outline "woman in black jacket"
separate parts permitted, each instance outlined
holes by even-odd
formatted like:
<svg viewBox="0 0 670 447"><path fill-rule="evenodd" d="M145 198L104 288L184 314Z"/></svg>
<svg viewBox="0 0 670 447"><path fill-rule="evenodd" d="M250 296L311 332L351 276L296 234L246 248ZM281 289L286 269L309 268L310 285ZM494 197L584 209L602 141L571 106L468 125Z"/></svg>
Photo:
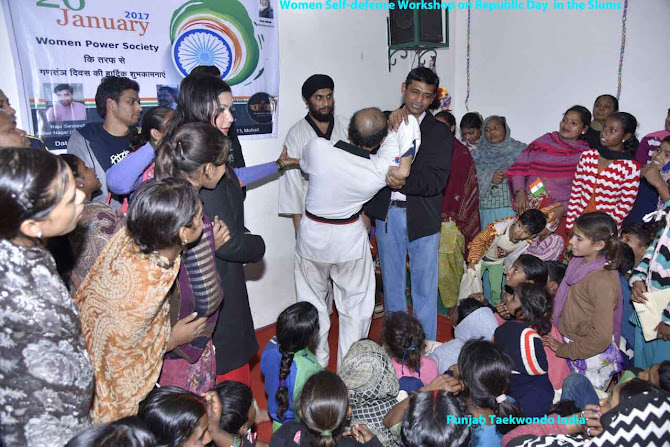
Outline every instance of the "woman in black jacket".
<svg viewBox="0 0 670 447"><path fill-rule="evenodd" d="M264 257L265 245L261 236L251 234L244 225L244 192L235 169L226 169L225 175L213 190L201 190L205 214L212 220L217 215L227 226L232 238L216 251L216 265L224 292L223 302L219 318L212 337L216 352L217 382L234 379L250 386L250 372L248 363L258 349L245 281L244 264L258 262ZM231 139L231 153L236 154L234 160L228 160L238 167L242 157L240 147L232 128L232 94L229 86L218 77L209 75L190 75L181 82L178 100L178 106L165 137L166 141L183 124L191 122L204 122L214 125ZM245 178L262 177L272 173L267 165L273 164L275 172L285 165L278 161L255 167L241 169L254 172L246 172Z"/></svg>

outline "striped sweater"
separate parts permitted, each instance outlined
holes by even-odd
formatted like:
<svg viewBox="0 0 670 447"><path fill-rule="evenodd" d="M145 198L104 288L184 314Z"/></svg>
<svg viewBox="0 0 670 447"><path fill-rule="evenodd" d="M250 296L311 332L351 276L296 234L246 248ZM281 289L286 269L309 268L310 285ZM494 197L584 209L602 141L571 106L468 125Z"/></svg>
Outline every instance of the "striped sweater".
<svg viewBox="0 0 670 447"><path fill-rule="evenodd" d="M538 417L544 415L552 404L554 390L547 374L549 367L542 339L536 330L521 321L512 320L503 324L496 329L493 338L494 344L502 349L514 362L513 372L511 376L511 387L509 393L518 403L524 416L531 417Z"/></svg>
<svg viewBox="0 0 670 447"><path fill-rule="evenodd" d="M640 164L634 160L615 160L606 168L598 174L598 151L594 149L585 152L581 155L573 183L566 218L566 231L571 231L575 221L583 213L591 198L595 194L596 210L609 214L615 221L619 228L624 219L631 210L637 195L640 179Z"/></svg>
<svg viewBox="0 0 670 447"><path fill-rule="evenodd" d="M665 205L665 210L657 213L663 217L665 225L662 231L660 231L656 239L646 251L642 260L634 269L630 279L631 288L636 281L644 281L649 291L655 291L670 288L670 200Z"/></svg>

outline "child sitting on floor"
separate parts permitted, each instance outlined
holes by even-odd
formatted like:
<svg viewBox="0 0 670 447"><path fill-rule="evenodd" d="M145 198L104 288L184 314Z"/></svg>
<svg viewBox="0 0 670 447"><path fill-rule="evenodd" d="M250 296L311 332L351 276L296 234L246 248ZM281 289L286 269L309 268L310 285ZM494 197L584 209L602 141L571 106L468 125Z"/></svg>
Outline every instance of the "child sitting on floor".
<svg viewBox="0 0 670 447"><path fill-rule="evenodd" d="M410 397L409 407L404 414L402 430L402 444L406 447L443 446L456 447L465 447L469 445L470 439L470 428L468 424L451 422L461 420L467 415L467 408L462 399L447 392L437 390L433 392L416 393Z"/></svg>
<svg viewBox="0 0 670 447"><path fill-rule="evenodd" d="M351 413L349 405L347 388L342 380L336 374L326 371L321 371L307 380L300 398L299 411L301 422L291 421L284 424L273 436L270 443L271 447L305 446L342 447L364 445L370 447L383 447L378 438L364 424L354 424L349 431L345 431L346 422Z"/></svg>
<svg viewBox="0 0 670 447"><path fill-rule="evenodd" d="M544 262L535 256L526 254L522 254L512 265L511 268L505 271L505 285L506 293L503 293L502 302L495 307L498 314L498 321L500 324L504 323L503 319L514 318L509 312L506 304L512 297L511 295L518 286L525 283L535 284L545 288L548 278L548 269Z"/></svg>
<svg viewBox="0 0 670 447"><path fill-rule="evenodd" d="M495 344L504 350L514 360L514 371L512 375L512 386L510 394L518 403L524 415L530 417L543 416L553 402L554 391L547 374L549 366L542 341L541 336L548 334L551 328L551 299L545 287L536 284L524 283L518 286L511 298L506 303L507 311L516 318L504 323L495 330L494 337Z"/></svg>
<svg viewBox="0 0 670 447"><path fill-rule="evenodd" d="M511 267L505 271L506 286L513 290L523 283L530 283L545 287L548 279L548 270L544 262L536 256L527 254L521 254Z"/></svg>
<svg viewBox="0 0 670 447"><path fill-rule="evenodd" d="M546 283L546 288L552 300L565 274L566 266L558 261L550 261L542 263L542 267L538 265L539 260L533 256L527 255L522 255L515 263L519 263L523 269L525 277L525 281L519 283L533 283L541 285ZM571 374L570 369L565 359L560 358L549 348L545 346L545 354L549 365L548 376L553 388L557 391L561 389L565 378ZM514 316L508 307L508 302L513 299L513 295L505 294L503 297L503 302L497 306L497 311L496 318L499 324L503 324L506 319L514 318ZM557 338L562 336L556 327L552 324L549 334ZM513 312L516 307L513 302L510 306ZM514 284L514 277L512 277L512 284Z"/></svg>
<svg viewBox="0 0 670 447"><path fill-rule="evenodd" d="M310 302L299 302L290 306L281 313L278 318L276 328L277 335L270 340L262 355L261 362L261 370L265 378L265 389L268 396L268 412L273 421L273 430L277 430L284 422L298 418L293 404L298 401L302 388L309 377L322 370L321 366L312 351L319 330L318 311Z"/></svg>
<svg viewBox="0 0 670 447"><path fill-rule="evenodd" d="M393 366L400 383L400 389L409 392L415 391L434 380L439 374L435 360L430 357L422 355L425 348L425 333L421 324L417 318L404 312L396 312L386 316L382 338L384 347L391 357Z"/></svg>
<svg viewBox="0 0 670 447"><path fill-rule="evenodd" d="M483 276L488 276L488 282L490 286L490 295L486 298L494 305L499 304L502 290L503 265L509 269L520 253L530 244L529 240L542 231L546 225L546 217L541 211L531 208L516 218L508 218L500 220L488 225L483 231L479 233L469 245L468 268L475 269L475 264L480 263ZM484 278L484 286L488 285ZM485 286L485 295L487 290Z"/></svg>
<svg viewBox="0 0 670 447"><path fill-rule="evenodd" d="M64 447L156 447L156 441L153 433L149 430L144 422L136 416L130 416L118 420L111 424L98 424L90 427L77 435L68 442Z"/></svg>
<svg viewBox="0 0 670 447"><path fill-rule="evenodd" d="M600 445L624 446L633 445L667 445L667 434L670 429L670 397L650 384L639 379L633 379L616 388L607 399L603 399L599 405L595 404L587 405L584 411L573 415L585 419L584 423L564 423L553 418L555 422L523 425L503 436L502 445L526 446L551 445L589 446Z"/></svg>
<svg viewBox="0 0 670 447"><path fill-rule="evenodd" d="M547 283L546 287L551 296L552 300L556 294L559 287L564 278L567 266L561 262L557 261L546 261L545 265L548 271L548 276Z"/></svg>
<svg viewBox="0 0 670 447"><path fill-rule="evenodd" d="M640 263L648 247L654 242L658 228L655 223L649 223L645 224L639 223L624 223L620 232L620 240L631 248L634 254L634 266Z"/></svg>
<svg viewBox="0 0 670 447"><path fill-rule="evenodd" d="M210 412L209 431L215 444L219 447L242 447L268 445L256 440L256 434L252 429L256 421L258 409L250 388L243 383L231 380L223 382L217 385L210 391L205 394L205 399L209 406Z"/></svg>
<svg viewBox="0 0 670 447"><path fill-rule="evenodd" d="M660 363L656 363L645 369L637 373L637 377L650 383L666 392L670 393L670 360L667 360Z"/></svg>
<svg viewBox="0 0 670 447"><path fill-rule="evenodd" d="M351 424L364 424L376 435L385 447L394 447L398 445L400 427L388 428L384 426L384 417L397 402L400 395L398 379L391 359L383 347L369 339L362 339L352 345L342 362L338 375L347 387L349 400L351 408Z"/></svg>
<svg viewBox="0 0 670 447"><path fill-rule="evenodd" d="M464 391L458 395L464 398L467 405L469 414L474 417L482 416L486 423L471 426L471 447L491 447L500 445L502 435L516 427L517 421L521 414L518 404L511 399L511 379L514 366L512 360L498 347L488 340L471 340L466 343L459 356L458 369L454 377L461 380ZM495 424L498 420L502 424Z"/></svg>
<svg viewBox="0 0 670 447"><path fill-rule="evenodd" d="M438 364L438 370L443 373L453 366L457 364L458 358L462 348L468 340L482 338L487 340L491 339L498 325L492 309L477 299L471 298L466 298L460 302L453 312L449 312L454 330L454 338L451 340L438 346L430 355Z"/></svg>
<svg viewBox="0 0 670 447"><path fill-rule="evenodd" d="M155 387L139 405L138 416L155 436L157 445L163 446L208 445L212 440L208 430L209 419L207 406L204 398L186 390L173 386Z"/></svg>

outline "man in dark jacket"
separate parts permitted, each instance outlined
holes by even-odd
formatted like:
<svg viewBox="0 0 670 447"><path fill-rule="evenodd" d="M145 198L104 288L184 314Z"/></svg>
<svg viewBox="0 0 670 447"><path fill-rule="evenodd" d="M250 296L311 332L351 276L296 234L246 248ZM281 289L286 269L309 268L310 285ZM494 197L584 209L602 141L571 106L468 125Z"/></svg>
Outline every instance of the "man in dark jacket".
<svg viewBox="0 0 670 447"><path fill-rule="evenodd" d="M401 88L405 108L395 115L413 114L420 123L421 135L421 145L413 164L409 177L402 183L387 178L388 187L381 190L364 208L366 215L375 219L376 233L382 274L385 305L388 312L407 311L405 292L406 286L406 258L409 253L413 313L421 321L428 340L436 340L437 324L438 271L438 251L441 221L441 198L448 179L452 153L453 137L446 125L436 120L428 110L435 98L440 78L431 70L423 66L411 70Z"/></svg>

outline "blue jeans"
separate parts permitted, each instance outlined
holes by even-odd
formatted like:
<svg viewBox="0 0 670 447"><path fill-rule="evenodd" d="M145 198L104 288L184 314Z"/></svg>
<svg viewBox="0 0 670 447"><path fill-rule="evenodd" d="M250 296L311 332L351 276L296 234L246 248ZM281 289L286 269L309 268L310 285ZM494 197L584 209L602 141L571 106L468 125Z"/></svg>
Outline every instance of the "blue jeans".
<svg viewBox="0 0 670 447"><path fill-rule="evenodd" d="M385 307L386 312L408 311L405 293L406 287L406 257L409 252L411 286L413 313L421 323L424 329L427 340L436 340L437 324L438 272L438 253L440 232L410 242L407 233L406 208L390 207L388 211L387 222L376 220L376 233L383 284Z"/></svg>
<svg viewBox="0 0 670 447"><path fill-rule="evenodd" d="M562 389L561 400L573 400L582 411L586 405L589 404L599 405L599 398L595 391L593 386L587 377L581 374L573 373L564 380Z"/></svg>

